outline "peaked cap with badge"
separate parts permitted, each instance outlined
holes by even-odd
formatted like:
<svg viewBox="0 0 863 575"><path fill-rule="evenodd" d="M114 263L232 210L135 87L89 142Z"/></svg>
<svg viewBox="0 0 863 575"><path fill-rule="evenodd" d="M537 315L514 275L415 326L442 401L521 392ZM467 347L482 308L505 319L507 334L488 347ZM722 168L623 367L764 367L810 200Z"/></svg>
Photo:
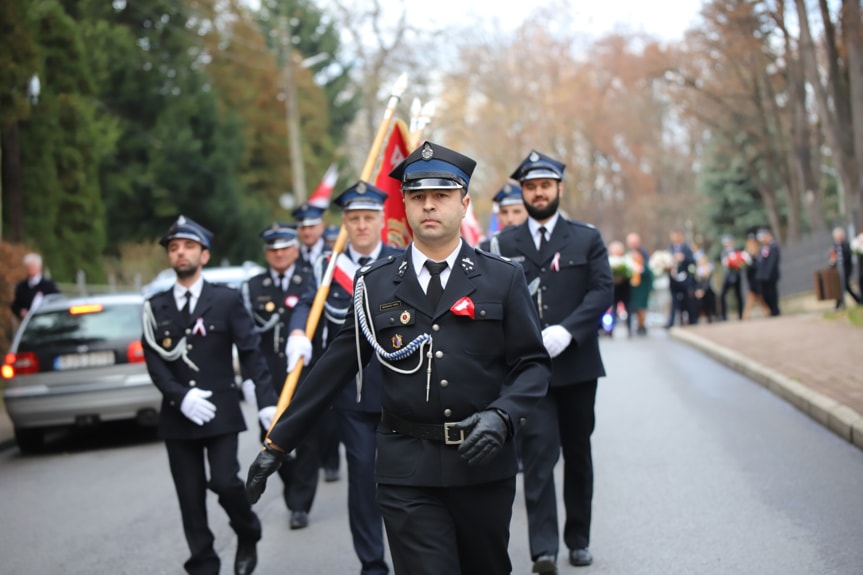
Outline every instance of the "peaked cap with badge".
<svg viewBox="0 0 863 575"><path fill-rule="evenodd" d="M197 242L202 245L204 249L210 249L211 241L213 237L213 233L194 221L181 215L180 215L159 242L162 246L167 247L170 241L174 239L189 239Z"/></svg>
<svg viewBox="0 0 863 575"><path fill-rule="evenodd" d="M363 181L359 181L341 193L333 202L345 211L356 210L366 210L383 211L383 205L388 196L388 194L369 183Z"/></svg>
<svg viewBox="0 0 863 575"><path fill-rule="evenodd" d="M296 230L290 225L275 221L269 227L262 231L259 235L263 239L266 249L271 250L281 249L300 245L299 244Z"/></svg>
<svg viewBox="0 0 863 575"><path fill-rule="evenodd" d="M500 206L519 205L523 205L523 197L521 189L518 185L507 181L503 186L495 195L492 200Z"/></svg>
<svg viewBox="0 0 863 575"><path fill-rule="evenodd" d="M532 179L548 178L562 181L565 164L533 149L510 176L514 180L521 182Z"/></svg>
<svg viewBox="0 0 863 575"><path fill-rule="evenodd" d="M470 178L476 165L473 159L440 145L426 141L414 151L390 172L389 176L402 182L401 188L403 192L416 190L437 189L468 189Z"/></svg>
<svg viewBox="0 0 863 575"><path fill-rule="evenodd" d="M296 221L297 226L304 227L317 225L323 221L324 209L306 203L293 210L292 214Z"/></svg>

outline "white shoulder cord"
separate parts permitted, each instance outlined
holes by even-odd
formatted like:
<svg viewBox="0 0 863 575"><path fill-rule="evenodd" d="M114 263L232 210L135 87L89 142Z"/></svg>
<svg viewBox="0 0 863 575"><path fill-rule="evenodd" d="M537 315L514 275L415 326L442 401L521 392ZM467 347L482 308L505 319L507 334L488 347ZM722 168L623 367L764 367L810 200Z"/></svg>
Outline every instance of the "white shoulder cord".
<svg viewBox="0 0 863 575"><path fill-rule="evenodd" d="M414 374L421 368L423 360L423 350L428 344L428 351L424 354L428 358L426 396L428 402L432 368L433 346L433 340L431 335L423 333L418 336L404 347L394 352L386 352L377 341L373 326L367 320L371 312L369 301L365 287L364 276L360 275L355 285L354 304L356 321L355 326L355 337L359 370L357 378L358 400L361 395L362 385L362 363L360 347L360 331L374 350L381 364L395 372L403 374ZM406 358L416 352L420 352L419 361L414 368L407 370L400 369L390 364L387 360L395 361Z"/></svg>
<svg viewBox="0 0 863 575"><path fill-rule="evenodd" d="M195 371L200 371L198 367L187 357L186 338L184 335L173 349L169 351L162 348L156 341L154 330L156 323L149 300L145 300L143 307L143 325L144 339L155 352L166 361L175 361L181 358L189 367Z"/></svg>

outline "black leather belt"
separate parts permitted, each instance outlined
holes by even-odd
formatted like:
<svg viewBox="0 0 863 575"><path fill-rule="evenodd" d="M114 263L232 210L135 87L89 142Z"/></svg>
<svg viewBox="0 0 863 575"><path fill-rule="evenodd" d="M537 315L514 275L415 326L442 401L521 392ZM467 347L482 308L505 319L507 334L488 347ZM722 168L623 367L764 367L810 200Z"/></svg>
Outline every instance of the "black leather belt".
<svg viewBox="0 0 863 575"><path fill-rule="evenodd" d="M383 424L398 433L416 438L442 442L448 445L456 445L461 444L464 440L464 430L456 429L454 426L459 422L449 422L441 424L430 424L414 422L407 420L383 410L381 420Z"/></svg>

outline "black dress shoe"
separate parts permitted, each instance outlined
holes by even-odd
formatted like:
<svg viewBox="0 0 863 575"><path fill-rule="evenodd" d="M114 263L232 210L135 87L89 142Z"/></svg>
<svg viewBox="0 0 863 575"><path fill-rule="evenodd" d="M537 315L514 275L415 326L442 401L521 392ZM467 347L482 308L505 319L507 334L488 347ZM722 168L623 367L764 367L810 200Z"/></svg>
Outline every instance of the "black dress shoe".
<svg viewBox="0 0 863 575"><path fill-rule="evenodd" d="M324 468L324 478L325 482L334 482L340 480L340 474L339 469L334 469Z"/></svg>
<svg viewBox="0 0 863 575"><path fill-rule="evenodd" d="M558 571L556 564L556 556L548 554L539 556L533 563L532 573L535 573L545 575L557 575Z"/></svg>
<svg viewBox="0 0 863 575"><path fill-rule="evenodd" d="M290 518L290 529L301 529L307 527L309 522L308 515L307 511L292 511Z"/></svg>
<svg viewBox="0 0 863 575"><path fill-rule="evenodd" d="M234 569L236 575L251 575L255 568L257 563L256 543L252 542L246 543L242 542L238 542Z"/></svg>
<svg viewBox="0 0 863 575"><path fill-rule="evenodd" d="M593 560L592 556L588 548L578 549L570 550L569 559L570 564L574 566L587 566L592 564Z"/></svg>

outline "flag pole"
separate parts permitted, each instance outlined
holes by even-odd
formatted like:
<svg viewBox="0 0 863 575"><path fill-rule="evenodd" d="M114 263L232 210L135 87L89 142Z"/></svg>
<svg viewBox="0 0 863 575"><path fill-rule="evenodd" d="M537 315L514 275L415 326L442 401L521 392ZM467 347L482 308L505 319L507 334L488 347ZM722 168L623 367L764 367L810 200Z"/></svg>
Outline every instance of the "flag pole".
<svg viewBox="0 0 863 575"><path fill-rule="evenodd" d="M395 113L396 106L407 86L407 74L402 74L394 84L383 116L373 141L360 176L361 181L369 181L378 158L385 137ZM347 241L347 230L343 224L332 250L331 257L314 299L307 322L305 331L307 336L311 341L315 332L326 301L334 273L337 256L342 252ZM297 385L303 366L303 360L301 357L295 367L287 376L277 403L277 412L270 427L270 431L290 403Z"/></svg>

